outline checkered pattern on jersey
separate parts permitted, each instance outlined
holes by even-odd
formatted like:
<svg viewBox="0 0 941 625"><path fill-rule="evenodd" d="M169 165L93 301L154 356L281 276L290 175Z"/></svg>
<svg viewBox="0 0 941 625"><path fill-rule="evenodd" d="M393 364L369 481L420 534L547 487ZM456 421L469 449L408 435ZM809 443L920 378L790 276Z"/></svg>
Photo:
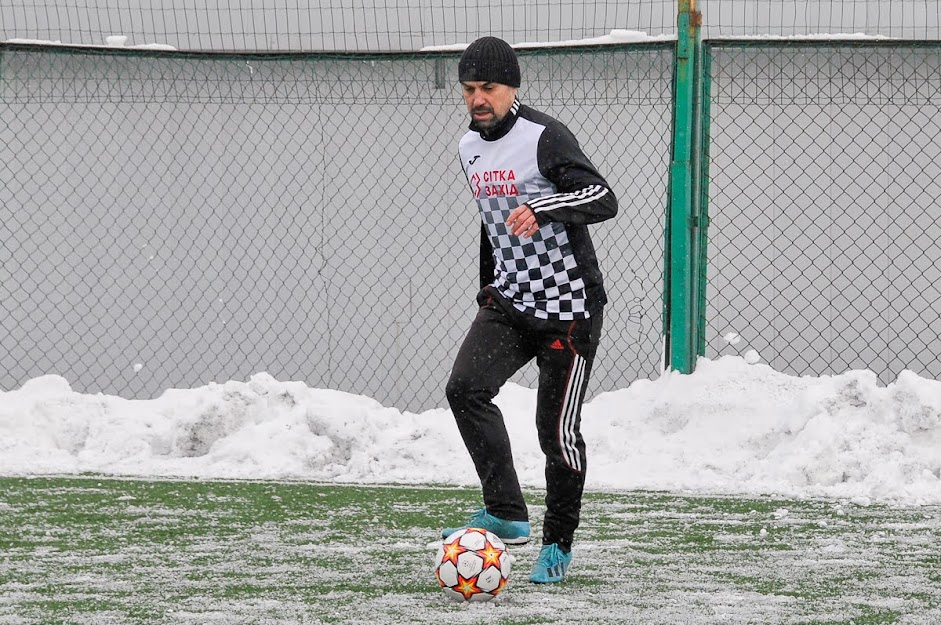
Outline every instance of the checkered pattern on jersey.
<svg viewBox="0 0 941 625"><path fill-rule="evenodd" d="M505 222L512 210L528 201L530 196L519 196L484 198L478 200L482 218L494 250L496 268L494 285L500 293L512 301L517 309L543 319L569 320L587 318L585 285L575 259L564 225L557 222L552 222L540 228L531 238L525 239L511 235Z"/></svg>

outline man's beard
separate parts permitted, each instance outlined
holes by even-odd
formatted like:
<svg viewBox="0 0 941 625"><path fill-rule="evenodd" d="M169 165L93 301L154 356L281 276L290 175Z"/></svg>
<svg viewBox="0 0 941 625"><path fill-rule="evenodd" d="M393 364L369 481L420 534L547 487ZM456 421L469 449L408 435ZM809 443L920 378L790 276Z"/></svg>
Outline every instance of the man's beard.
<svg viewBox="0 0 941 625"><path fill-rule="evenodd" d="M498 116L493 109L488 107L484 109L475 109L471 111L472 122L479 130L487 131L491 130L502 122L506 115ZM488 112L492 114L492 117L486 121L481 121L474 119L473 115L476 113L481 113L483 112Z"/></svg>

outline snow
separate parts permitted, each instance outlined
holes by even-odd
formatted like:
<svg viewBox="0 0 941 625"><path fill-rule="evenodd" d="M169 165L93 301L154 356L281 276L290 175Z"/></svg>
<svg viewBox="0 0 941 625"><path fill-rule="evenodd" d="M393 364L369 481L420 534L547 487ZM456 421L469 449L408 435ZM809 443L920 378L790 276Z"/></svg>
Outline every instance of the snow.
<svg viewBox="0 0 941 625"><path fill-rule="evenodd" d="M583 430L588 447L587 489L643 489L710 494L777 495L797 497L833 497L867 506L872 502L941 503L941 383L904 371L893 384L882 386L871 371L852 371L838 376L794 377L732 355L713 360L701 359L693 375L668 372L657 380L639 380L622 390L601 394L583 407ZM370 398L277 379L261 372L247 380L167 391L153 400L137 400L74 392L64 378L52 375L32 379L16 390L0 392L0 475L101 473L127 476L299 480L345 483L429 483L477 485L477 479L450 412L442 408L414 414L383 406ZM505 415L520 479L527 487L544 487L543 460L533 425L536 392L508 383L495 400Z"/></svg>
<svg viewBox="0 0 941 625"><path fill-rule="evenodd" d="M668 41L676 41L677 36L673 34L650 35L643 31L620 29L612 29L609 34L597 37L549 42L516 42L511 45L516 49L541 48L556 48L634 43L644 43ZM128 37L124 35L108 35L104 45L65 43L59 40L50 40L11 38L0 43L24 45L81 47L96 48L123 48L143 50L176 51L172 45L155 43L127 46ZM810 33L806 34L782 36L768 35L724 36L722 40L795 41L826 41L831 40L854 41L888 41L892 38L880 35L868 35L864 33ZM421 47L420 52L462 52L470 42Z"/></svg>
<svg viewBox="0 0 941 625"><path fill-rule="evenodd" d="M676 34L664 34L652 36L642 31L619 29L614 29L607 35L591 38L553 42L527 42L511 43L514 49L586 46L633 43L643 43L667 41L676 41ZM722 36L721 40L793 41L828 41L832 40L851 41L887 41L892 39L881 35L868 35L864 33L811 33L807 34L782 36L772 35ZM424 52L457 51L463 51L470 43L458 43L445 45L424 47L420 50Z"/></svg>
<svg viewBox="0 0 941 625"><path fill-rule="evenodd" d="M511 43L515 49L585 46L632 43L640 43L664 41L676 41L676 35L664 35L650 36L646 32L620 29L614 29L607 35L591 38L553 42L527 42ZM462 43L423 47L420 51L425 52L433 51L437 52L444 51L463 51L470 43Z"/></svg>
<svg viewBox="0 0 941 625"><path fill-rule="evenodd" d="M7 39L1 43L21 45L30 45L59 47L63 46L70 47L93 48L124 48L138 50L176 51L175 47L168 44L154 43L148 43L128 46L126 44L128 37L123 35L111 35L106 38L105 44L95 45L71 43L64 43L60 40L48 40L16 38Z"/></svg>
<svg viewBox="0 0 941 625"><path fill-rule="evenodd" d="M829 41L833 40L852 41L892 41L893 38L882 35L871 35L863 33L810 33L806 34L782 36L778 35L763 34L759 34L739 36L724 36L720 38L723 40L773 41Z"/></svg>
<svg viewBox="0 0 941 625"><path fill-rule="evenodd" d="M556 42L524 42L512 44L515 49L585 46L666 41L676 41L676 35L663 35L651 36L644 32L630 30L614 29L607 35L597 37L574 40L568 40ZM56 40L22 39L9 39L4 42L9 44L53 46L126 48L133 49L158 50L177 50L172 46L165 44L146 44L127 46L128 37L124 35L111 35L106 37L105 45L71 44ZM435 46L428 46L421 48L421 52L462 51L467 47L468 42Z"/></svg>
<svg viewBox="0 0 941 625"><path fill-rule="evenodd" d="M755 364L760 362L760 355L755 349L750 349L745 352L744 357L746 363L751 364Z"/></svg>

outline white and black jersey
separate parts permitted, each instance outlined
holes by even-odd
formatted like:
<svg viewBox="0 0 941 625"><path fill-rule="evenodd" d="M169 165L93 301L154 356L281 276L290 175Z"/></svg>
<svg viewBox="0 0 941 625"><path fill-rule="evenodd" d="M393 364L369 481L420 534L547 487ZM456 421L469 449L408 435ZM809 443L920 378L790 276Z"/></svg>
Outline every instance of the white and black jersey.
<svg viewBox="0 0 941 625"><path fill-rule="evenodd" d="M573 135L565 125L549 116L522 105L516 100L506 118L488 134L483 134L473 126L461 139L459 149L462 166L479 208L482 221L481 242L481 286L492 286L518 310L542 319L569 320L588 318L607 302L601 274L587 225L613 217L617 210L617 201L610 187L582 151ZM529 204L540 228L530 239L511 235L505 223L511 211L522 204Z"/></svg>

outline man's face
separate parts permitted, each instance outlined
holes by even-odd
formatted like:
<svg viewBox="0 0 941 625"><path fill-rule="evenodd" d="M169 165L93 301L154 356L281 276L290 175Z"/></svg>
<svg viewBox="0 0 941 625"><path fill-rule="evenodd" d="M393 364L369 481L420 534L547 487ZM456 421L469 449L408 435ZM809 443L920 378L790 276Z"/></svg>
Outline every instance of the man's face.
<svg viewBox="0 0 941 625"><path fill-rule="evenodd" d="M484 130L488 130L492 128L507 115L515 99L517 88L498 83L479 81L461 82L464 99L472 119L478 127Z"/></svg>

